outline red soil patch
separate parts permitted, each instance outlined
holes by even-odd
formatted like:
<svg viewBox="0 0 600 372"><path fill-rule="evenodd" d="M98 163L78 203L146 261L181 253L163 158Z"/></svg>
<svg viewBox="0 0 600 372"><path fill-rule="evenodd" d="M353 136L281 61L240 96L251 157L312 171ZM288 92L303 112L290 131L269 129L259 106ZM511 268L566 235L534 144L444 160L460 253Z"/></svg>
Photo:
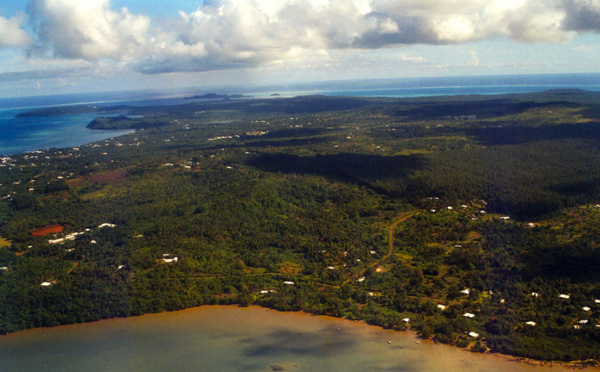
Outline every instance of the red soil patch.
<svg viewBox="0 0 600 372"><path fill-rule="evenodd" d="M66 183L69 187L76 187L80 185L83 181L80 179L70 179L72 180L67 180Z"/></svg>
<svg viewBox="0 0 600 372"><path fill-rule="evenodd" d="M126 170L116 170L114 171L101 173L91 176L90 179L91 182L100 183L112 183L121 182L126 179Z"/></svg>
<svg viewBox="0 0 600 372"><path fill-rule="evenodd" d="M61 225L48 225L43 227L32 230L31 235L35 237L41 237L54 233L59 233L63 231L65 226Z"/></svg>

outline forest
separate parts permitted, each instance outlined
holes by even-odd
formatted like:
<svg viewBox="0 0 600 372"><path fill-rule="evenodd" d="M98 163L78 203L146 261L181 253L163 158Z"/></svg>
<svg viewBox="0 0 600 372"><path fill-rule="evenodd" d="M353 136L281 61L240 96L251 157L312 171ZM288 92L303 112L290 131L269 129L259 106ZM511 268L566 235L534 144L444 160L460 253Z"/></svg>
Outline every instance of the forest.
<svg viewBox="0 0 600 372"><path fill-rule="evenodd" d="M417 331L421 337L479 352L494 352L545 361L577 361L586 365L600 361L600 150L600 93L571 90L556 90L533 94L408 98L403 99L311 96L204 100L177 106L92 108L77 106L44 111L51 116L94 111L99 115L90 126L93 130L132 128L134 133L74 148L54 148L0 157L0 333L182 309L205 304L255 304L284 311L301 311L360 320L387 328Z"/></svg>

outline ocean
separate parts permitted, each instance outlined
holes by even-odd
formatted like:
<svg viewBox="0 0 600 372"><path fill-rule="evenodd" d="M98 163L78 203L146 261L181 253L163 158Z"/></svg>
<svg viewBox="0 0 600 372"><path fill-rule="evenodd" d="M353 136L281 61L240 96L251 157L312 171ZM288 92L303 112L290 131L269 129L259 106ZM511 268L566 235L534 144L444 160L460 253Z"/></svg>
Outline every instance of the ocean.
<svg viewBox="0 0 600 372"><path fill-rule="evenodd" d="M53 117L19 118L15 117L18 113L36 108L64 105L85 104L94 104L102 106L127 105L136 106L171 105L193 102L183 97L198 94L213 93L242 94L260 98L270 97L275 94L281 97L308 95L380 97L412 97L458 95L483 95L539 92L550 89L580 89L592 91L600 91L600 74L565 74L561 75L526 75L504 76L456 77L413 78L324 82L254 87L247 86L173 89L162 91L134 91L9 98L0 99L0 156L55 147L73 147L127 133L127 131L94 131L85 128L88 123L95 118L96 114L82 114Z"/></svg>

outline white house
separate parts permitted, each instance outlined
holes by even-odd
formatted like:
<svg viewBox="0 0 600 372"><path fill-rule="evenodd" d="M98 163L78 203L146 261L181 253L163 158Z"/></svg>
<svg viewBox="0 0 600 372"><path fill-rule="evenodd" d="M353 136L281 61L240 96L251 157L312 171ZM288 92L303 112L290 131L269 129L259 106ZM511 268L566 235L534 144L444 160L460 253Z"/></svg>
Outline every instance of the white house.
<svg viewBox="0 0 600 372"><path fill-rule="evenodd" d="M466 317L470 318L474 318L475 315L471 313L464 313L463 316Z"/></svg>

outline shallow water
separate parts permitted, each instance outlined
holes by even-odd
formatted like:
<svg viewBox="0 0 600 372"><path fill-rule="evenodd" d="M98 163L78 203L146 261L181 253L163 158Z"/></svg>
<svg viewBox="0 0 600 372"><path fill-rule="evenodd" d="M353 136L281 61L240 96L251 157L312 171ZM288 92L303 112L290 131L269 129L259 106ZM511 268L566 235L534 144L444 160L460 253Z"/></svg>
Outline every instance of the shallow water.
<svg viewBox="0 0 600 372"><path fill-rule="evenodd" d="M475 354L456 348L420 340L412 333L385 330L358 322L298 313L284 313L257 307L242 308L231 306L207 306L182 311L122 319L114 319L91 323L31 330L0 337L0 370L15 371L272 371L274 366L281 366L286 371L450 371L566 371L566 368L532 365L513 361L504 356Z"/></svg>

